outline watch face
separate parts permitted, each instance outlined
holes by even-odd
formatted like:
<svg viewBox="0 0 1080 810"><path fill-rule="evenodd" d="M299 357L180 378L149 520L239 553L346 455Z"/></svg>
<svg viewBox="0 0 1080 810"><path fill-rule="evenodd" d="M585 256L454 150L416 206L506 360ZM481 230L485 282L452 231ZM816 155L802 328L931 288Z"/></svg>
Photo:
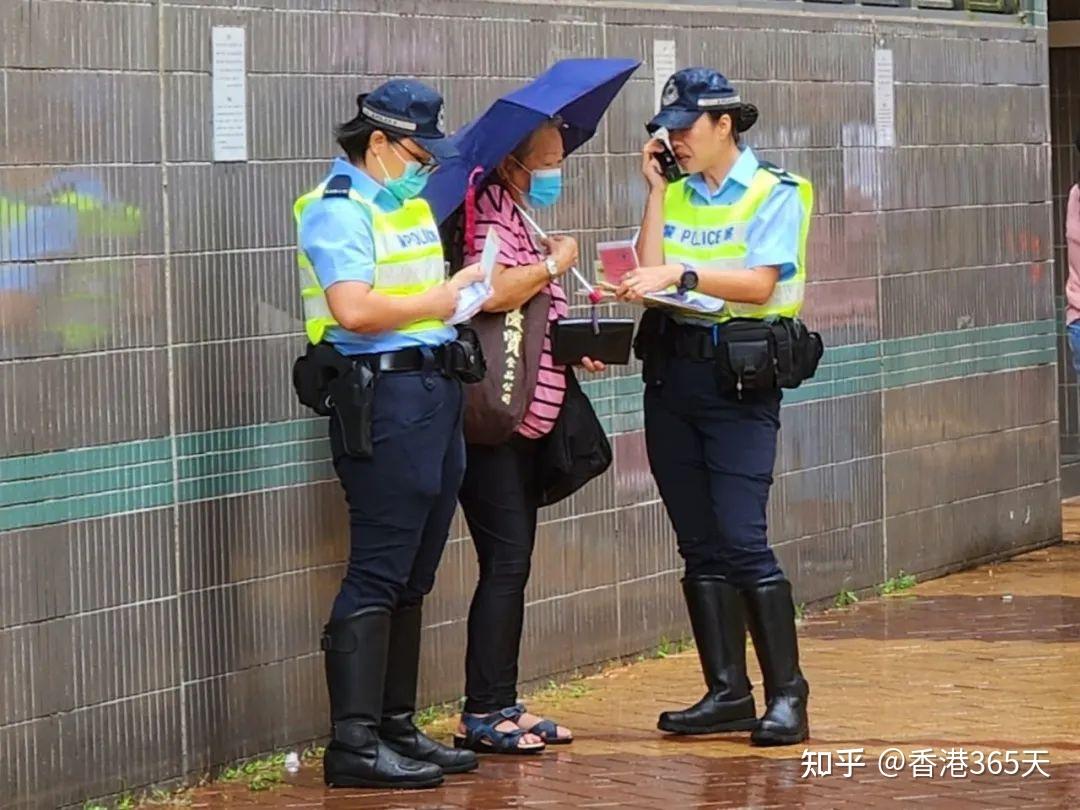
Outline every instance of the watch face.
<svg viewBox="0 0 1080 810"><path fill-rule="evenodd" d="M685 270L681 278L681 285L684 289L691 290L695 289L698 283L698 274L692 270Z"/></svg>

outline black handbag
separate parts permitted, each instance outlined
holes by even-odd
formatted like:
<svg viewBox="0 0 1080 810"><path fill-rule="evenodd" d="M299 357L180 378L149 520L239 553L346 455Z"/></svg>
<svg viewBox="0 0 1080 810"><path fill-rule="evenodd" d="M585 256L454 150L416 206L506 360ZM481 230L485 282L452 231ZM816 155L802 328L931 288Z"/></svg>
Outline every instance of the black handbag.
<svg viewBox="0 0 1080 810"><path fill-rule="evenodd" d="M564 499L607 470L613 459L611 446L588 397L584 394L572 370L568 367L566 371L566 395L557 421L540 448L537 461L538 479L541 492L540 506L549 506Z"/></svg>

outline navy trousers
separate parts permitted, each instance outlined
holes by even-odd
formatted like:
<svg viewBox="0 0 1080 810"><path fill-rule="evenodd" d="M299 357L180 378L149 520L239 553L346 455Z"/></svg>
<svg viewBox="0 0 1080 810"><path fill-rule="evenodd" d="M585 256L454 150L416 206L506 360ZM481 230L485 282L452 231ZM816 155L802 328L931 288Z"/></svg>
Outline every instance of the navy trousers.
<svg viewBox="0 0 1080 810"><path fill-rule="evenodd" d="M780 392L745 393L740 401L734 391L721 393L711 363L671 357L663 385L648 385L644 400L646 439L650 465L677 537L679 551L684 560L686 577L722 576L739 589L783 575L768 543L766 511L774 466L779 426Z"/></svg>
<svg viewBox="0 0 1080 810"><path fill-rule="evenodd" d="M331 620L339 620L367 607L385 607L393 610L418 604L434 585L435 574L445 546L465 468L465 449L462 431L463 394L460 382L435 372L384 373L377 382L373 413L373 458L360 460L344 453L335 418L331 418L330 434L334 465L347 498L350 520L350 552L347 570L332 610Z"/></svg>

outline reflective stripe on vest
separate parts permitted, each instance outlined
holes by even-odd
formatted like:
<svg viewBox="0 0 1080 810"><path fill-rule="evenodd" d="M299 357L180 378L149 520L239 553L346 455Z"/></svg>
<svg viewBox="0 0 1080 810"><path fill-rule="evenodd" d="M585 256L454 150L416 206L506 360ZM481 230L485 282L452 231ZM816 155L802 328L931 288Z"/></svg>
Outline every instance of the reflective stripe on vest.
<svg viewBox="0 0 1080 810"><path fill-rule="evenodd" d="M373 289L383 295L404 296L422 293L442 282L445 276L444 257L435 219L427 202L419 198L407 200L398 210L387 213L350 188L348 195L351 200L364 207L372 215L375 261ZM310 261L302 249L298 249L299 280L304 311L306 333L310 342L316 344L323 340L328 329L338 325L330 310L325 293ZM326 182L297 199L293 210L298 233L302 214L309 204L323 198ZM444 328L444 321L437 319L426 319L411 323L396 330L407 334Z"/></svg>
<svg viewBox="0 0 1080 810"><path fill-rule="evenodd" d="M702 206L692 204L690 197L692 192L685 180L669 185L665 198L664 255L668 263L684 263L695 268L734 270L745 269L749 248L746 241L749 225L781 179L773 172L760 167L746 192L734 204ZM813 202L812 185L807 179L787 174L795 182L803 211L798 258L792 278L779 281L768 301L762 305L727 302L719 314L708 319L723 322L734 317L761 318L772 316L796 317L801 310L805 287L806 247Z"/></svg>

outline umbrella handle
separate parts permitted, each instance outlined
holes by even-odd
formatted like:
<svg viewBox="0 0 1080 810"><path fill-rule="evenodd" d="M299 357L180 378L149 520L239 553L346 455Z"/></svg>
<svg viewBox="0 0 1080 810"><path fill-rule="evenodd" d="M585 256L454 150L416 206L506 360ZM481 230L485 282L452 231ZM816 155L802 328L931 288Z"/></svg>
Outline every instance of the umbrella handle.
<svg viewBox="0 0 1080 810"><path fill-rule="evenodd" d="M595 306L602 297L580 272L576 265L569 267L570 272L573 274L588 293L591 302ZM533 218L519 205L515 204L523 218L541 238L546 239L547 235Z"/></svg>

